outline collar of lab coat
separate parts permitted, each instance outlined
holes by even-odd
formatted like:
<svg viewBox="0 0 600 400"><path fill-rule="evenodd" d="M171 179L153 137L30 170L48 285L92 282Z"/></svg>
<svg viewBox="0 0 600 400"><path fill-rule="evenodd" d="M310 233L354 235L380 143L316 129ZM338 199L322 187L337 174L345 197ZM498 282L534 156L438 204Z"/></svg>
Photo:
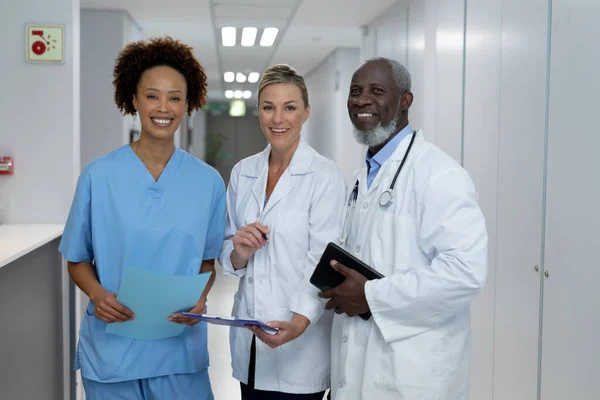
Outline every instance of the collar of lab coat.
<svg viewBox="0 0 600 400"><path fill-rule="evenodd" d="M412 132L402 140L394 151L381 167L377 175L369 188L367 188L367 169L365 166L357 172L356 177L359 181L359 188L362 193L366 195L367 193L376 191L383 180L385 179L391 174L393 175L401 162L410 143L412 136ZM420 145L424 140L424 135L422 129L421 129L416 132L416 137L406 162L402 170L409 167L412 155L416 154L416 151Z"/></svg>
<svg viewBox="0 0 600 400"><path fill-rule="evenodd" d="M310 146L300 137L300 141L287 169L291 175L300 175L313 172L314 162L313 164L314 155ZM271 150L271 145L269 144L258 156L248 160L250 161L240 173L245 176L257 178L268 171L268 161Z"/></svg>
<svg viewBox="0 0 600 400"><path fill-rule="evenodd" d="M297 148L288 167L280 178L267 204L262 213L264 215L280 201L293 191L295 187L294 179L291 177L295 175L305 175L313 172L314 164L314 150L301 138ZM252 192L255 199L258 203L259 209L263 209L268 171L268 162L271 149L269 144L258 156L251 159L247 166L242 170L241 174L248 177L256 179L252 187Z"/></svg>

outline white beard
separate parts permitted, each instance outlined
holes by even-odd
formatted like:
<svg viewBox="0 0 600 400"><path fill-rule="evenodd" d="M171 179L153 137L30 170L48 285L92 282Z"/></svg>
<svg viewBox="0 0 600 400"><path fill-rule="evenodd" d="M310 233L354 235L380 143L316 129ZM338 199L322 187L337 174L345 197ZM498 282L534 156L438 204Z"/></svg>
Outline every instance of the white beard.
<svg viewBox="0 0 600 400"><path fill-rule="evenodd" d="M355 126L353 126L353 131L355 139L361 144L366 145L369 147L375 147L380 145L384 143L389 137L395 133L396 127L396 119L394 118L388 125L384 126L381 125L381 121L374 129L364 131L359 129Z"/></svg>

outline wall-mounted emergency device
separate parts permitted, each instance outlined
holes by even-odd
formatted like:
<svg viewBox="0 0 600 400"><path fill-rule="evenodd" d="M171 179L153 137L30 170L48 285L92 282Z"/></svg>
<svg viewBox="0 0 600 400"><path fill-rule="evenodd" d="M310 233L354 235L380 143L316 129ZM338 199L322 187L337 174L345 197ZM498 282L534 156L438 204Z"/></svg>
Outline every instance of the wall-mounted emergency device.
<svg viewBox="0 0 600 400"><path fill-rule="evenodd" d="M0 175L13 175L14 171L14 162L12 157L2 156L0 156Z"/></svg>

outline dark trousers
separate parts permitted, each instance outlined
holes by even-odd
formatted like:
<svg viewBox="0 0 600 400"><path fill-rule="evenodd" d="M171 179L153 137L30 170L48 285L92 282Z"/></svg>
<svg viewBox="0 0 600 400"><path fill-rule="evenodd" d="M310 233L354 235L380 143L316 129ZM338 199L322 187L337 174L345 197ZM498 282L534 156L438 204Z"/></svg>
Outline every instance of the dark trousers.
<svg viewBox="0 0 600 400"><path fill-rule="evenodd" d="M255 384L256 350L256 343L255 336L252 337L251 350L249 368L248 385L241 383L241 390L242 400L322 400L326 391L318 393L310 394L292 394L279 392L258 390L254 388Z"/></svg>

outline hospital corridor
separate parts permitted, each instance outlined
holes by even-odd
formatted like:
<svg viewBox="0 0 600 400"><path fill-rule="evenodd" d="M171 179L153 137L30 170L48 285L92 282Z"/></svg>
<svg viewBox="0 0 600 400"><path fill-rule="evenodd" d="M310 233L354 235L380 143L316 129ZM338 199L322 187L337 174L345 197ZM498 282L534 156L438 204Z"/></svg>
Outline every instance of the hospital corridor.
<svg viewBox="0 0 600 400"><path fill-rule="evenodd" d="M600 81L600 0L0 0L0 395L4 400L600 400L600 290L600 265L595 250L600 248L600 135L598 124Z"/></svg>

